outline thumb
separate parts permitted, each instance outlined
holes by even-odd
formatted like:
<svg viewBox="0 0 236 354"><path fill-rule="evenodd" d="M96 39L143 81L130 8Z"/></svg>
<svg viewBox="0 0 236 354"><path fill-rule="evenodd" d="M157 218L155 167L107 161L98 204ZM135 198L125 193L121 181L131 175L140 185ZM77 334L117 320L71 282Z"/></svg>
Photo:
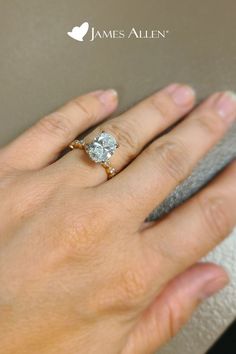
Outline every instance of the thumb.
<svg viewBox="0 0 236 354"><path fill-rule="evenodd" d="M163 345L179 331L181 327L185 324L201 301L213 295L227 285L229 281L228 274L219 266L208 263L200 263L195 265L171 281L158 296L150 306L145 310L129 337L128 341L122 354L144 354L153 353Z"/></svg>

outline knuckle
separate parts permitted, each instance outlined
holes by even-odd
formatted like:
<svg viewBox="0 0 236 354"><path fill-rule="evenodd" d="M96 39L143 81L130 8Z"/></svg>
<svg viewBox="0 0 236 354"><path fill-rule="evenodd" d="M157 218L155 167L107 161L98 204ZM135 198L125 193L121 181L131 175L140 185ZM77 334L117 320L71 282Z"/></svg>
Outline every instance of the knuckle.
<svg viewBox="0 0 236 354"><path fill-rule="evenodd" d="M224 129L225 125L223 122L223 120L218 118L217 114L211 111L207 111L202 113L197 117L196 122L200 127L203 130L209 135L219 135Z"/></svg>
<svg viewBox="0 0 236 354"><path fill-rule="evenodd" d="M46 205L50 205L54 197L55 191L50 184L47 184L40 181L33 181L27 176L19 176L17 180L18 181L14 181L14 186L12 186L14 190L14 200L8 199L8 207L10 207L12 214L16 220L20 220L22 221L37 213L42 212ZM25 185L27 185L27 190L25 190Z"/></svg>
<svg viewBox="0 0 236 354"><path fill-rule="evenodd" d="M94 310L99 313L107 312L120 311L128 311L137 309L141 307L148 294L148 287L145 275L141 271L128 269L128 270L119 271L118 275L116 270L113 270L113 272L109 278L109 281L107 281L107 285L103 287L99 293L92 299L92 306L94 306Z"/></svg>
<svg viewBox="0 0 236 354"><path fill-rule="evenodd" d="M187 319L187 314L184 310L182 301L176 296L175 298L168 301L166 301L165 308L166 315L167 321L167 331L168 339L169 339L173 338L186 322L188 318Z"/></svg>
<svg viewBox="0 0 236 354"><path fill-rule="evenodd" d="M97 254L100 242L102 243L103 232L102 227L98 221L102 219L101 211L92 206L87 205L81 209L74 211L64 216L64 227L62 227L63 233L61 238L62 242L62 246L65 251L66 257L75 258L79 255L89 259Z"/></svg>
<svg viewBox="0 0 236 354"><path fill-rule="evenodd" d="M64 138L68 138L71 134L71 128L66 116L59 112L55 112L51 114L47 116L46 116L39 121L37 125L37 129L39 129L44 133L57 136Z"/></svg>
<svg viewBox="0 0 236 354"><path fill-rule="evenodd" d="M146 279L143 273L139 270L132 270L132 269L123 272L120 279L120 294L123 295L125 300L130 301L138 301L146 294L147 290L147 284Z"/></svg>
<svg viewBox="0 0 236 354"><path fill-rule="evenodd" d="M85 253L91 256L94 254L93 250L95 246L94 241L95 241L93 237L92 236L93 234L89 223L86 217L85 217L79 216L75 222L75 220L70 222L70 226L66 228L65 240L64 241L66 244L66 254L70 257L76 256L78 253L82 254L86 254Z"/></svg>
<svg viewBox="0 0 236 354"><path fill-rule="evenodd" d="M166 174L178 184L188 176L191 172L191 160L187 149L181 141L172 138L171 140L163 142L162 145L158 144L154 147L154 151L152 151L152 155L155 155L158 160L158 164L163 170L165 174ZM153 147L150 148L153 149Z"/></svg>
<svg viewBox="0 0 236 354"><path fill-rule="evenodd" d="M173 114L174 108L170 101L166 95L160 92L159 93L150 97L148 101L152 109L153 107L154 109L159 116L165 118L165 119L172 116Z"/></svg>
<svg viewBox="0 0 236 354"><path fill-rule="evenodd" d="M217 243L226 235L231 232L231 227L230 222L227 211L227 205L225 200L223 197L209 196L200 196L199 194L198 199L200 209L206 229L211 237L214 244Z"/></svg>
<svg viewBox="0 0 236 354"><path fill-rule="evenodd" d="M82 98L80 97L76 99L75 99L70 102L70 105L75 107L75 110L79 113L77 114L81 116L87 121L92 121L94 117L94 115L90 109L88 109L87 105L82 102Z"/></svg>
<svg viewBox="0 0 236 354"><path fill-rule="evenodd" d="M139 144L138 134L135 134L136 129L135 128L132 123L131 123L127 121L122 121L122 124L118 123L112 123L107 127L111 133L115 133L114 134L117 139L117 140L125 150L127 155L130 159L134 158L139 150L140 149Z"/></svg>

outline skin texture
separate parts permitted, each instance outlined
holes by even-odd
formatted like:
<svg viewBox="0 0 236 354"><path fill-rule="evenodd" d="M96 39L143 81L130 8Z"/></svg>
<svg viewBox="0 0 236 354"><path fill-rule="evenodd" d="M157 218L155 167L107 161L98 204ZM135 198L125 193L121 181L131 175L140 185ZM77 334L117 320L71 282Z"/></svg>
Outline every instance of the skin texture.
<svg viewBox="0 0 236 354"><path fill-rule="evenodd" d="M42 119L38 123L0 151L0 218L0 354L62 354L115 353L130 354L153 353L178 332L201 301L217 292L229 282L228 276L222 268L216 265L196 263L227 236L236 223L236 184L236 163L232 164L207 187L163 219L149 224L143 222L148 214L184 179L189 175L197 163L223 136L234 121L236 114L236 100L231 93L215 93L196 108L194 91L189 87L181 84L172 84L140 102L122 115L111 120L105 120L117 107L118 95L112 90L100 90L78 97ZM84 151L74 150L59 158L62 150L81 133L94 125L99 125L86 139L90 139L101 129L114 134L120 146L110 160L119 173L108 182L104 168L89 160ZM161 134L181 118L180 124L168 133Z"/></svg>

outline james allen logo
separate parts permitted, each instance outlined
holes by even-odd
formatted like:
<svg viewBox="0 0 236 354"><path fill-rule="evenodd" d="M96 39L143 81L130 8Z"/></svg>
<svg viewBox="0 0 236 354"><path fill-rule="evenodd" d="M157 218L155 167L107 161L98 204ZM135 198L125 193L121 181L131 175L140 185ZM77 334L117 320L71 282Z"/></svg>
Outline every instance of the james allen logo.
<svg viewBox="0 0 236 354"><path fill-rule="evenodd" d="M88 22L84 22L79 28L79 26L73 27L72 31L67 33L70 37L78 41L83 41L84 36L86 35L89 29L89 25Z"/></svg>
<svg viewBox="0 0 236 354"><path fill-rule="evenodd" d="M141 39L165 39L170 32L167 30L154 29L150 30L144 29L140 29L132 27L127 31L118 29L102 30L98 30L91 26L90 36L89 41L93 41L99 39L123 39L128 38L128 39L132 38ZM73 27L72 31L67 33L70 37L78 41L84 41L84 37L88 34L90 25L89 27L89 22L85 22L79 26Z"/></svg>

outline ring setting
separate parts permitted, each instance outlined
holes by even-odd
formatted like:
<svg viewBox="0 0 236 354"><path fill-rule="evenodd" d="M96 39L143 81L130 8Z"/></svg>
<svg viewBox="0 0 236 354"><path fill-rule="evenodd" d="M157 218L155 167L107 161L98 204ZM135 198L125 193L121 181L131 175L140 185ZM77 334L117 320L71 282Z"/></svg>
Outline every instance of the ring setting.
<svg viewBox="0 0 236 354"><path fill-rule="evenodd" d="M108 179L112 177L117 173L114 167L113 168L110 162L110 159L115 152L119 145L115 137L111 134L107 132L103 131L95 137L90 143L86 143L84 139L81 140L77 139L72 142L69 147L72 149L82 149L86 152L90 159L96 163L101 164L105 168L108 178Z"/></svg>

